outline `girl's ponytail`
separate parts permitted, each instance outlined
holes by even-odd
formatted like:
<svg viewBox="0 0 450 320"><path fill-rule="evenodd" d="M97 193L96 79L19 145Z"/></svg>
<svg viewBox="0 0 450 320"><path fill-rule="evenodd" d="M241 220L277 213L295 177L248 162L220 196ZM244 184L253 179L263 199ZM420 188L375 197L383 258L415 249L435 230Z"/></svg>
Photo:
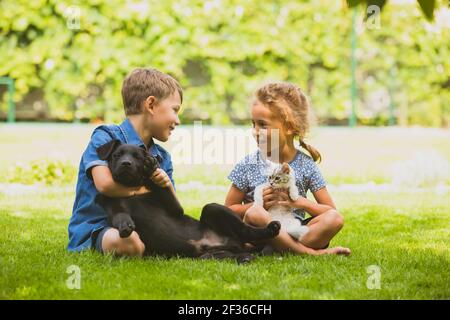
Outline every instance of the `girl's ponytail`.
<svg viewBox="0 0 450 320"><path fill-rule="evenodd" d="M312 146L307 144L302 140L300 138L300 145L309 152L315 162L321 162L322 158L321 155L318 150L313 147Z"/></svg>
<svg viewBox="0 0 450 320"><path fill-rule="evenodd" d="M320 162L322 159L321 155L318 150L310 145L306 144L303 140L309 130L310 122L315 118L309 113L310 105L306 96L299 87L290 83L281 82L279 83L268 83L257 90L255 96L257 101L270 108L273 113L278 115L279 119L283 124L286 129L290 129L295 137L298 137L300 142L300 146L307 150L315 162Z"/></svg>

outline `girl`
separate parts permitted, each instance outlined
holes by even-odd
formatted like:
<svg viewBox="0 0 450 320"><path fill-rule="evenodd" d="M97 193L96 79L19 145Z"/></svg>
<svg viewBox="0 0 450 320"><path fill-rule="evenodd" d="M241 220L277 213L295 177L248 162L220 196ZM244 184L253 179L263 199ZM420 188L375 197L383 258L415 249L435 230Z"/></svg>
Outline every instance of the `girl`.
<svg viewBox="0 0 450 320"><path fill-rule="evenodd" d="M327 190L325 182L315 162L321 160L321 155L316 149L304 142L305 135L309 129L309 123L308 118L309 106L307 99L300 89L291 83L270 83L257 90L251 109L253 129L253 134L258 145L258 151L247 156L237 164L228 177L232 183L224 204L231 209L245 222L255 226L266 226L272 219L267 210L274 205L287 205L291 207L295 215L303 225L309 226L309 231L298 241L294 240L283 228L277 237L269 241L270 245L280 252L286 251L301 254L319 255L324 254L337 254L350 255L350 249L341 247L328 248L329 242L339 231L343 226L343 217L336 209L335 205ZM267 181L266 168L266 159L282 163L287 162L295 172L296 182L301 197L296 201L292 201L286 193L275 191L269 187L265 188L263 192L264 207L253 206L253 195L255 187ZM308 151L311 157L294 147L294 138L298 138L301 146ZM306 199L306 193L309 189L318 203ZM305 212L310 214L311 218L305 219ZM271 142L274 137L275 143Z"/></svg>

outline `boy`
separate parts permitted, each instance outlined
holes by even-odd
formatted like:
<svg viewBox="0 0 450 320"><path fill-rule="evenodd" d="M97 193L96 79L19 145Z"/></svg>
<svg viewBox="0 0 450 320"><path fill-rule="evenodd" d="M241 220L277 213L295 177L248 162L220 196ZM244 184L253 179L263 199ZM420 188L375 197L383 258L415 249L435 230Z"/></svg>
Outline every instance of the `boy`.
<svg viewBox="0 0 450 320"><path fill-rule="evenodd" d="M102 208L95 204L95 198L98 192L111 197L127 197L149 192L145 187L135 188L126 187L114 182L106 162L99 159L95 150L100 146L113 139L118 139L123 143L135 144L146 148L152 156L156 157L161 167L152 176L152 181L160 186L169 188L174 192L174 183L172 177L173 168L170 155L166 150L154 143L153 138L163 142L167 141L172 131L180 123L178 116L182 101L182 90L178 82L168 75L153 69L138 68L130 73L123 82L122 89L122 95L126 118L121 125L104 125L95 129L86 150L82 156L79 169L73 213L68 227L69 235L68 251L81 251L89 248L93 248L103 253L113 253L120 256L142 256L145 249L144 245L135 231L127 238L120 238L118 230L108 226L106 213Z"/></svg>

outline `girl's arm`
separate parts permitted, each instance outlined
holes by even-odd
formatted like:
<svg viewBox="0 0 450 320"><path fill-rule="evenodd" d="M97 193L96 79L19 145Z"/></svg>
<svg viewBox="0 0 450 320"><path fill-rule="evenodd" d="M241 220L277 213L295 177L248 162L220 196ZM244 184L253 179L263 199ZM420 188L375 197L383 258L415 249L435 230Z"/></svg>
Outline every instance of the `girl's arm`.
<svg viewBox="0 0 450 320"><path fill-rule="evenodd" d="M289 201L280 201L279 204L284 205L288 205L295 208L303 209L307 212L314 217L319 215L331 209L337 209L326 187L325 187L313 193L314 198L316 199L317 203L301 196L297 201L287 200Z"/></svg>
<svg viewBox="0 0 450 320"><path fill-rule="evenodd" d="M245 195L246 194L239 189L233 184L232 184L226 197L225 202L225 206L226 206L236 213L242 220L243 218L245 213L253 204L254 203L242 204L242 203L244 199Z"/></svg>
<svg viewBox="0 0 450 320"><path fill-rule="evenodd" d="M233 183L228 193L225 201L225 205L232 210L243 220L245 213L254 203L254 202L243 204L242 203L245 197L245 193L238 189ZM263 207L267 210L274 205L278 203L278 199L276 194L271 187L265 187L263 190Z"/></svg>

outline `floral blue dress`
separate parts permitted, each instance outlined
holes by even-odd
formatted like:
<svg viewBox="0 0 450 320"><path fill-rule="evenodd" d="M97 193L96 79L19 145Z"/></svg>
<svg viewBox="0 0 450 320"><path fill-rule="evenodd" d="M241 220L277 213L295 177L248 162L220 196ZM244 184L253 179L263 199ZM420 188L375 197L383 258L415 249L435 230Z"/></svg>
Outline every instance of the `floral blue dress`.
<svg viewBox="0 0 450 320"><path fill-rule="evenodd" d="M254 201L254 192L256 187L268 181L267 164L261 156L259 149L255 152L248 155L235 166L229 175L228 178L238 189L245 193L244 203L249 203ZM306 198L307 191L315 192L326 186L326 182L323 177L317 165L311 157L297 149L297 153L293 160L289 162L290 167L295 171L296 183L300 195ZM293 209L294 215L303 221L305 218L305 211L300 209Z"/></svg>

